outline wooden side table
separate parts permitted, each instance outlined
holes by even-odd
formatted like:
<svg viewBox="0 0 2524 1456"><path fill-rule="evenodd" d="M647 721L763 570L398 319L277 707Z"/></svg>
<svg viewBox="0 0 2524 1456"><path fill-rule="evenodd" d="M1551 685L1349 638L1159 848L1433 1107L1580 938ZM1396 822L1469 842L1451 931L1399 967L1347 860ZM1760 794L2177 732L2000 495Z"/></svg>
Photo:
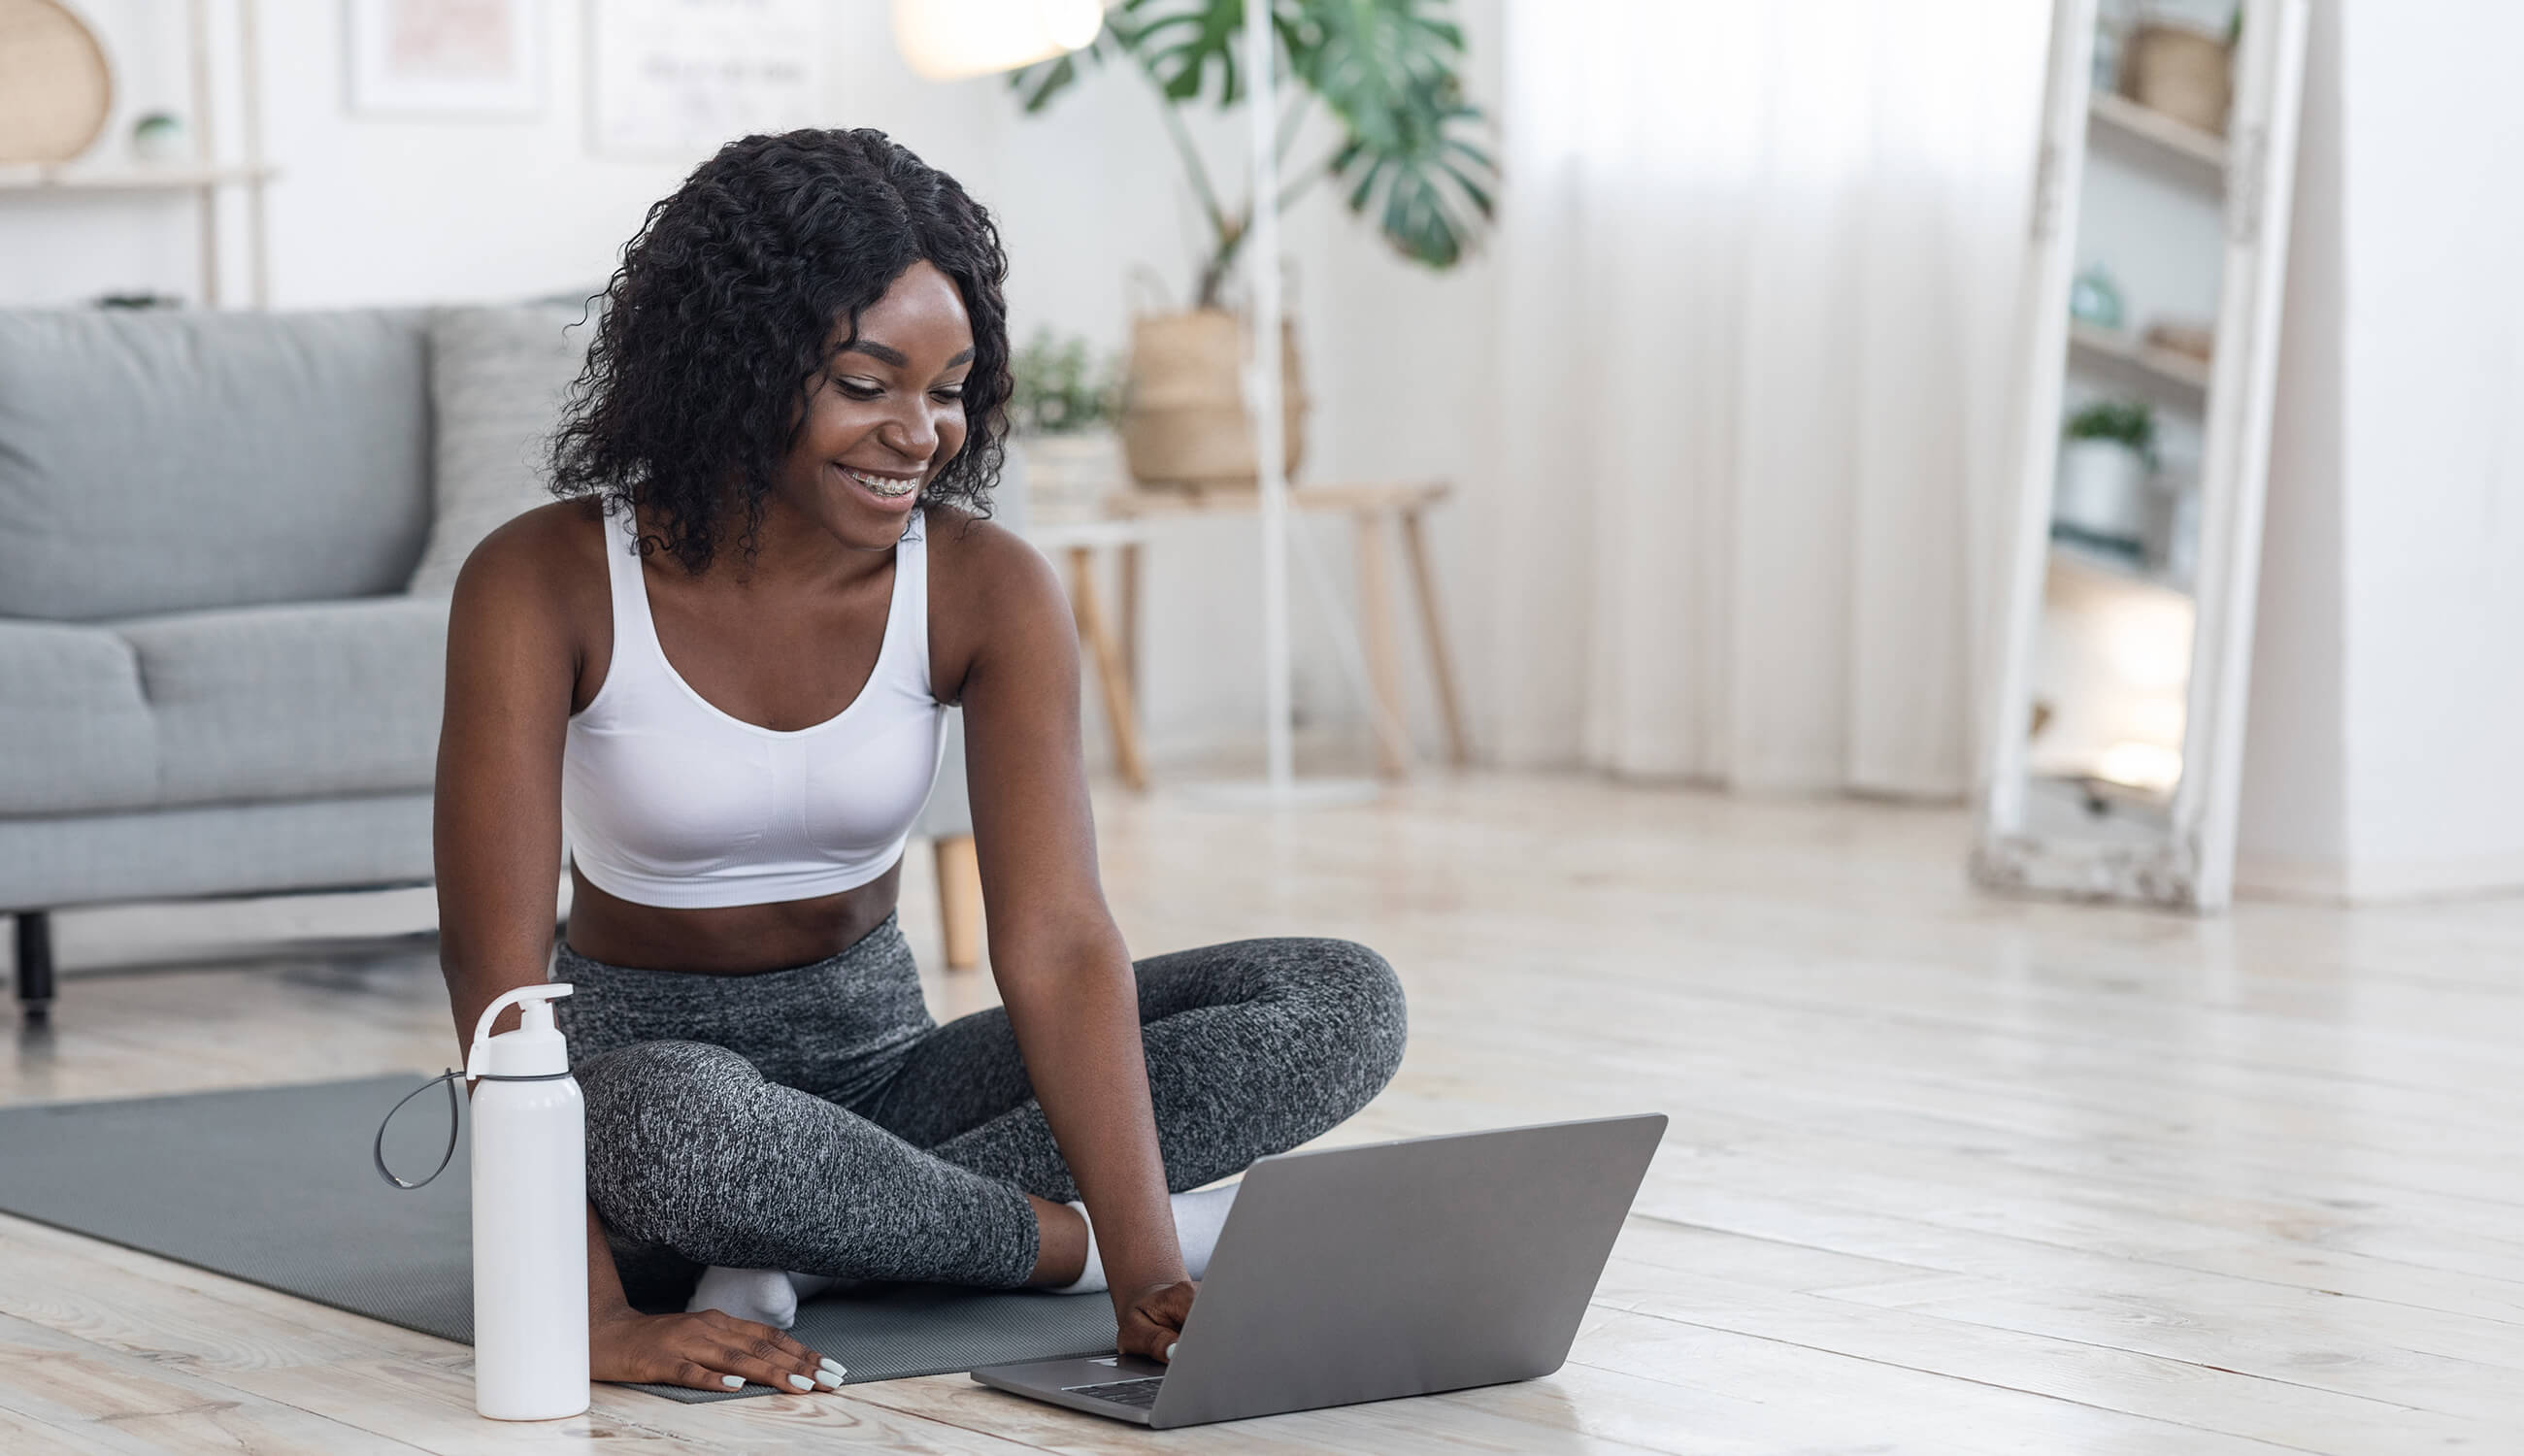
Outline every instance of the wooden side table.
<svg viewBox="0 0 2524 1456"><path fill-rule="evenodd" d="M1406 773L1411 759L1391 581L1392 543L1397 529L1421 617L1432 682L1442 719L1450 764L1465 767L1470 757L1463 715L1422 522L1426 511L1452 494L1449 481L1309 484L1289 490L1289 505L1297 510L1347 512L1357 530L1360 628L1376 701L1374 722L1382 768L1390 777ZM1251 489L1212 490L1166 488L1119 492L1104 503L1111 520L1032 533L1041 545L1051 531L1073 532L1108 525L1139 531L1142 523L1170 517L1259 514L1259 493ZM1144 534L1112 537L1120 551L1123 640L1092 648L1104 680L1108 719L1127 713L1137 670L1136 633L1140 548ZM1080 541L1071 550L1074 606L1080 603L1082 640L1091 615L1101 621L1089 579L1095 542ZM1135 730L1130 733L1126 776L1138 787L1143 784ZM1125 741L1124 729L1115 727L1116 746Z"/></svg>

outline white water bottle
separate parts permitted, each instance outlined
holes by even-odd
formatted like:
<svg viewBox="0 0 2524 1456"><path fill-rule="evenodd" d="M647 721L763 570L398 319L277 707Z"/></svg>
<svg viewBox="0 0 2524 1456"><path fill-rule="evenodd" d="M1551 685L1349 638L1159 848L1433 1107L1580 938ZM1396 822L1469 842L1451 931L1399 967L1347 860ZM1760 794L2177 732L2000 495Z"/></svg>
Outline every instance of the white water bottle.
<svg viewBox="0 0 2524 1456"><path fill-rule="evenodd" d="M470 1102L473 1307L477 1413L486 1418L519 1421L559 1419L584 1413L591 1405L584 1106L550 1001L573 992L565 982L521 987L499 997L483 1012L467 1054L465 1077L479 1082ZM520 1027L496 1037L488 1034L497 1015L512 1002L520 1005Z"/></svg>

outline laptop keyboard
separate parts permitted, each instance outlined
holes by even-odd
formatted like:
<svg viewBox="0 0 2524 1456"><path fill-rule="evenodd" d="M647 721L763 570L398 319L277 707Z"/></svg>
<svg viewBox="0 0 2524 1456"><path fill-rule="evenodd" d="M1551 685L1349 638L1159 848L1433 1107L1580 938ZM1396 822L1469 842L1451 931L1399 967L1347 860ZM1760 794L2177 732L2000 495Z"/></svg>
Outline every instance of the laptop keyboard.
<svg viewBox="0 0 2524 1456"><path fill-rule="evenodd" d="M1143 1410L1152 1409L1164 1377L1160 1376L1088 1385L1064 1387L1064 1391Z"/></svg>

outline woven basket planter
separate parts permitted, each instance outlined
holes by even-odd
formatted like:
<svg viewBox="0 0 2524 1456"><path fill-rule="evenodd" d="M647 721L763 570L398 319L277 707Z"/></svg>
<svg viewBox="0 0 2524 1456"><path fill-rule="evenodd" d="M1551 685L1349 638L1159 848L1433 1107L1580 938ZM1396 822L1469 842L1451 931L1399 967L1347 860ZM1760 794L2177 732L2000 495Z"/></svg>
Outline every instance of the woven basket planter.
<svg viewBox="0 0 2524 1456"><path fill-rule="evenodd" d="M2124 45L2120 88L2126 96L2144 106L2205 131L2223 134L2232 96L2230 49L2221 38L2188 26L2151 22L2135 26Z"/></svg>
<svg viewBox="0 0 2524 1456"><path fill-rule="evenodd" d="M1213 309L1167 315L1143 315L1134 319L1130 362L1119 432L1132 476L1142 487L1252 487L1259 477L1252 433L1241 392L1245 327L1236 314ZM1282 336L1284 447L1287 472L1293 476L1301 461L1306 404L1293 324L1284 319Z"/></svg>

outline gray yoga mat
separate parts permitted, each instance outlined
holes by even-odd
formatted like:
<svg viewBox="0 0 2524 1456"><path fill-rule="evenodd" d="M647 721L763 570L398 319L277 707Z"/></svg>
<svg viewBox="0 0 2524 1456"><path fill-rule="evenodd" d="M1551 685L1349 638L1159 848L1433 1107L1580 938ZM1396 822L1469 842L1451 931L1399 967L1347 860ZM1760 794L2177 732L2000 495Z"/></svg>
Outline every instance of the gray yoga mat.
<svg viewBox="0 0 2524 1456"><path fill-rule="evenodd" d="M370 1141L381 1117L423 1078L396 1076L267 1089L0 1109L0 1211L162 1256L426 1334L470 1343L469 1182L463 1146L439 1180L416 1192L389 1189L371 1168ZM849 1383L969 1370L981 1365L1097 1353L1114 1348L1115 1323L1107 1297L884 1285L809 1301L792 1334L848 1368ZM443 1090L432 1090L398 1116L387 1141L388 1162L408 1180L426 1174L445 1144L447 1104ZM773 1393L761 1385L724 1393L647 1384L640 1387L683 1402Z"/></svg>

